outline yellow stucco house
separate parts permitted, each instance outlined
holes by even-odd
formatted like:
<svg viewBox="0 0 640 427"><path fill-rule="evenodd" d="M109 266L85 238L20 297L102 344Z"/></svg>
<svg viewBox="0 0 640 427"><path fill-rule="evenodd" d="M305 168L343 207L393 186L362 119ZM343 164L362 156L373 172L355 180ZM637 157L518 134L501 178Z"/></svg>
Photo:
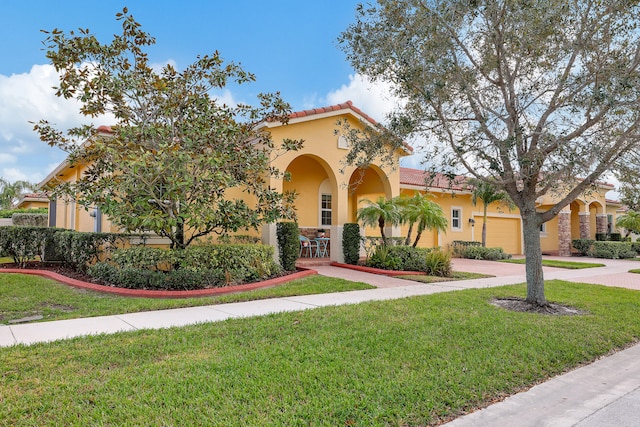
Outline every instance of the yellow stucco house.
<svg viewBox="0 0 640 427"><path fill-rule="evenodd" d="M318 229L324 229L330 240L330 259L343 262L342 247L342 230L345 223L356 222L357 209L364 206L359 202L363 199L375 200L380 196L390 198L404 194L411 196L417 191L430 193L444 211L449 223L446 233L424 232L419 245L429 247L440 246L445 247L454 240L480 240L482 224L482 205L472 206L470 193L463 185L451 186L441 177L431 180L429 186L425 185L426 172L399 167L401 158L411 154L411 147L395 151L396 167L384 167L375 164L363 170L344 165L342 161L349 149L347 140L339 134L338 120L347 120L351 127L362 127L364 123L376 124L374 120L350 102L292 113L288 125L267 122L263 124L276 140L287 138L304 139L304 148L296 152L290 152L273 160L274 167L290 173L291 181L271 179L269 185L279 191L295 190L299 195L296 201L298 223L302 234L314 237ZM606 192L614 189L610 184L601 184L596 191L574 201L555 219L543 225L540 232L543 252L570 254L572 238L593 238L596 232L613 232L617 210L622 206L605 198ZM487 240L487 246L500 247L510 254L522 254L523 248L521 219L519 213L500 203L495 203L489 206ZM51 200L49 211L49 225L81 231L117 231L97 207L88 211L76 205L73 200ZM58 181L72 181L81 176L84 168L80 165L75 167L65 160L39 186L44 189ZM260 232L263 243L277 246L275 224L266 224ZM388 236L406 236L406 229L393 227L388 230ZM546 196L538 202L542 211L553 202L553 196ZM99 129L108 133L108 127ZM373 229L365 232L375 233Z"/></svg>

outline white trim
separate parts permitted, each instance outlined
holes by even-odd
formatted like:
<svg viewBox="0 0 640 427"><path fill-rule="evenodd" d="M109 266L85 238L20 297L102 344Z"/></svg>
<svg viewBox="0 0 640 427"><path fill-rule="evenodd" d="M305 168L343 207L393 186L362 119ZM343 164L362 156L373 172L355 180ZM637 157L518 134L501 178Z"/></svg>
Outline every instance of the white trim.
<svg viewBox="0 0 640 427"><path fill-rule="evenodd" d="M451 206L450 209L450 216L451 220L450 225L450 230L454 232L459 232L463 231L463 208L460 206ZM454 219L453 214L454 210L455 210L459 211L459 215L457 219L459 223L459 227L454 227Z"/></svg>
<svg viewBox="0 0 640 427"><path fill-rule="evenodd" d="M522 217L518 214L511 214L501 213L487 212L487 217L507 218L520 219ZM472 213L472 217L474 217L478 216L482 218L483 216L483 212L473 211Z"/></svg>

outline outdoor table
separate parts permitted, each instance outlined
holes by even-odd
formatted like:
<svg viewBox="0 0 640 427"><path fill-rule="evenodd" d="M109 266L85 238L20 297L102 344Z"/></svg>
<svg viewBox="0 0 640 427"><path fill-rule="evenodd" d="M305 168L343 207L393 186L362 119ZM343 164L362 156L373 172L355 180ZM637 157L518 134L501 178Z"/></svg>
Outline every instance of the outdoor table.
<svg viewBox="0 0 640 427"><path fill-rule="evenodd" d="M327 257L328 255L328 247L330 240L330 238L315 238L314 241L316 241L318 245L317 252L317 257L322 258Z"/></svg>

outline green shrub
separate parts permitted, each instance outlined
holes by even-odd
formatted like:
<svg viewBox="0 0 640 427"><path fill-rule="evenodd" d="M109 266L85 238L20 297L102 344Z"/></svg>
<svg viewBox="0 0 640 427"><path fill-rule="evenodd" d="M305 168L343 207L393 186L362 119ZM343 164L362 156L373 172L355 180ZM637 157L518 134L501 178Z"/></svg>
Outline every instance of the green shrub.
<svg viewBox="0 0 640 427"><path fill-rule="evenodd" d="M454 257L458 257L463 258L463 253L467 247L481 247L481 242L473 241L467 241L455 240L450 243L449 247L451 252Z"/></svg>
<svg viewBox="0 0 640 427"><path fill-rule="evenodd" d="M621 233L610 233L609 237L610 241L622 241L622 238Z"/></svg>
<svg viewBox="0 0 640 427"><path fill-rule="evenodd" d="M450 277L452 272L451 263L451 257L450 253L441 250L440 248L437 248L428 252L425 257L426 267L426 272L428 275L444 277Z"/></svg>
<svg viewBox="0 0 640 427"><path fill-rule="evenodd" d="M596 241L607 241L608 235L607 237L607 233L596 233L595 236Z"/></svg>
<svg viewBox="0 0 640 427"><path fill-rule="evenodd" d="M86 271L89 266L95 262L102 260L104 254L109 253L116 248L118 244L122 244L130 235L111 233L103 233L81 232L70 230L64 230L54 233L53 240L56 248L56 252L61 256L64 264L78 271Z"/></svg>
<svg viewBox="0 0 640 427"><path fill-rule="evenodd" d="M0 218L11 218L15 214L23 213L36 214L47 214L49 209L45 208L32 208L30 209L16 209L0 210Z"/></svg>
<svg viewBox="0 0 640 427"><path fill-rule="evenodd" d="M427 272L426 256L431 250L426 248L418 248L410 246L403 246L378 246L373 254L367 260L366 265L372 267L390 270L413 271Z"/></svg>
<svg viewBox="0 0 640 427"><path fill-rule="evenodd" d="M640 254L640 242L636 241L631 243L632 247L633 250L638 254Z"/></svg>
<svg viewBox="0 0 640 427"><path fill-rule="evenodd" d="M276 230L279 252L280 264L285 271L295 271L295 264L299 256L300 250L299 230L297 222L281 222L276 225Z"/></svg>
<svg viewBox="0 0 640 427"><path fill-rule="evenodd" d="M360 228L357 223L344 223L342 244L344 259L345 263L354 265L358 263L360 256L360 245L361 241Z"/></svg>
<svg viewBox="0 0 640 427"><path fill-rule="evenodd" d="M54 235L56 230L47 227L9 226L0 227L0 252L12 258L19 267L24 268L27 262L38 258L42 259L44 252L46 243Z"/></svg>
<svg viewBox="0 0 640 427"><path fill-rule="evenodd" d="M583 255L588 255L593 244L594 244L595 240L589 239L576 239L572 240L572 246L577 250Z"/></svg>
<svg viewBox="0 0 640 427"><path fill-rule="evenodd" d="M170 269L173 262L171 251L158 248L142 246L135 246L123 249L118 249L112 253L111 258L112 262L121 269L130 268L157 270L166 270Z"/></svg>
<svg viewBox="0 0 640 427"><path fill-rule="evenodd" d="M637 254L633 247L633 244L629 242L603 241L595 241L589 255L598 258L612 259L633 258Z"/></svg>
<svg viewBox="0 0 640 427"><path fill-rule="evenodd" d="M502 248L490 248L479 246L467 246L462 250L460 257L469 259L486 260L497 260L510 259L511 255L504 252Z"/></svg>
<svg viewBox="0 0 640 427"><path fill-rule="evenodd" d="M137 246L118 250L113 253L111 265L98 264L89 270L89 274L103 282L116 286L141 289L169 289L174 290L216 287L253 282L273 277L280 273L281 269L274 259L273 246L249 244L247 245L208 245L190 246L181 250L167 250Z"/></svg>
<svg viewBox="0 0 640 427"><path fill-rule="evenodd" d="M14 226L23 226L42 227L46 227L48 224L48 214L30 213L16 213L12 215L12 222Z"/></svg>

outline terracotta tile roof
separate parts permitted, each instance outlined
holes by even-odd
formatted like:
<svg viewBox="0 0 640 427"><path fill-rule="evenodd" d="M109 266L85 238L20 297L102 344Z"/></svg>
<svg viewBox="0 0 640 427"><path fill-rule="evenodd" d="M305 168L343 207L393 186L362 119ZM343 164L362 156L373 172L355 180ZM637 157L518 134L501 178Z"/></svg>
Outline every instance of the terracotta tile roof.
<svg viewBox="0 0 640 427"><path fill-rule="evenodd" d="M48 199L48 195L46 193L42 192L38 193L30 193L22 194L21 197L23 199L29 198Z"/></svg>
<svg viewBox="0 0 640 427"><path fill-rule="evenodd" d="M330 106L323 107L291 113L289 117L292 119L295 118L299 118L336 111L347 109L351 109L351 110L365 119L369 122L374 125L378 125L378 122L376 121L361 110L353 105L352 101L347 101L347 102Z"/></svg>
<svg viewBox="0 0 640 427"><path fill-rule="evenodd" d="M428 187L462 191L466 190L466 185L467 178L460 175L455 176L454 180L450 182L449 178L440 173L433 174L422 170L407 168L400 168L400 184L421 186L425 186L428 179Z"/></svg>

